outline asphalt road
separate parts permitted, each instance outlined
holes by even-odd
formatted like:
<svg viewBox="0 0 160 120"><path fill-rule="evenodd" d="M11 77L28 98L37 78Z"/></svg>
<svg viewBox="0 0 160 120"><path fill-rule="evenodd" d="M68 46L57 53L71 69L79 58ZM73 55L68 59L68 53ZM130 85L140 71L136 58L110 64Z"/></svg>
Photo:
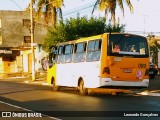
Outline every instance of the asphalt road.
<svg viewBox="0 0 160 120"><path fill-rule="evenodd" d="M0 111L20 111L26 112L31 111L36 111L42 113L42 116L47 115L52 117L28 118L31 119L61 119L68 120L72 119L73 120L84 119L91 120L89 119L116 120L133 120L153 120L160 120L160 99L159 95L160 91L160 80L158 75L155 79L150 80L149 88L144 89L137 94L130 94L118 95L114 96L110 95L95 94L88 96L82 96L78 94L78 91L71 89L65 89L59 92L53 92L51 86L44 85L45 81L25 82L29 79L12 79L0 80ZM137 115L145 114L146 111L150 112L146 114L158 115L158 117L154 116L148 117L141 116L137 117L128 117L127 114L131 112L133 113L137 113ZM5 118L5 119L19 119L23 118L15 117L17 118ZM27 117L22 119L28 119ZM4 120L1 117L0 119Z"/></svg>

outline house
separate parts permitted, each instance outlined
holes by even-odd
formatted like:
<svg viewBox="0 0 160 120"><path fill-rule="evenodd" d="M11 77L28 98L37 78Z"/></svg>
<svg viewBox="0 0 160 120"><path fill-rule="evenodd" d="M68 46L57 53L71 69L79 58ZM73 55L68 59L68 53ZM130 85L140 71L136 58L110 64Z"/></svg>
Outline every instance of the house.
<svg viewBox="0 0 160 120"><path fill-rule="evenodd" d="M21 72L26 73L31 73L32 69L32 65L31 48L31 44L30 25L30 14L24 11L8 11L0 10L0 73L17 73ZM47 31L45 25L41 22L35 22L34 27L34 41L37 45L34 50L35 50L35 69L36 71L40 69L41 69L41 59L47 55L47 53L42 50L42 40L43 40L45 36Z"/></svg>

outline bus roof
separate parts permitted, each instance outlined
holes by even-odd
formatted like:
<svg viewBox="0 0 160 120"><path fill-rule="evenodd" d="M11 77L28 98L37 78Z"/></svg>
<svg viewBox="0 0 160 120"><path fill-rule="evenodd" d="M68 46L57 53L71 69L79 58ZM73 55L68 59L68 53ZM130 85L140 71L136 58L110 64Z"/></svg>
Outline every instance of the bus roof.
<svg viewBox="0 0 160 120"><path fill-rule="evenodd" d="M105 34L107 35L108 34L121 34L134 35L143 37L145 36L137 35L138 34L125 33L113 32L111 33L104 33L99 35L92 36L88 37L83 37L76 40L67 41L65 42L59 43L55 46L65 45L66 44L70 44L82 42L89 40L99 39L103 37L102 36Z"/></svg>

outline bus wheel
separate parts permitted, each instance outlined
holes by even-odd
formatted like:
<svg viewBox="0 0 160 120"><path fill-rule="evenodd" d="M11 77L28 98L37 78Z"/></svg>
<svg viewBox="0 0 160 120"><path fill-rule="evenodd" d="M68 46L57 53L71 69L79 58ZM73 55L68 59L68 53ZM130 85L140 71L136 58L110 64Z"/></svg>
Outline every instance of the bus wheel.
<svg viewBox="0 0 160 120"><path fill-rule="evenodd" d="M54 80L53 82L53 91L59 91L60 90L60 86L57 86Z"/></svg>
<svg viewBox="0 0 160 120"><path fill-rule="evenodd" d="M81 80L79 86L79 90L81 95L87 95L88 93L88 89L84 87L84 82L85 81Z"/></svg>

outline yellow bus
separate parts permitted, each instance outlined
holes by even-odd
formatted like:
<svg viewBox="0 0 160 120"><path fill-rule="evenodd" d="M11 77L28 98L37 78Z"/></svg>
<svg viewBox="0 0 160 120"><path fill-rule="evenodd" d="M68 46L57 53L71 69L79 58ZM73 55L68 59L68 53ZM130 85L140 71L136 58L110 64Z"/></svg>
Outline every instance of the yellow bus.
<svg viewBox="0 0 160 120"><path fill-rule="evenodd" d="M60 88L65 86L70 87L75 87L79 89L81 95L86 95L88 92L88 88L115 87L138 87L142 88L144 87L148 87L149 83L149 77L148 73L149 69L149 56L148 43L146 38L142 36L132 34L124 33L103 33L105 34L89 37L83 38L58 44L50 49L49 58L49 66L47 70L47 78L48 84L53 84L53 90L59 90Z"/></svg>

